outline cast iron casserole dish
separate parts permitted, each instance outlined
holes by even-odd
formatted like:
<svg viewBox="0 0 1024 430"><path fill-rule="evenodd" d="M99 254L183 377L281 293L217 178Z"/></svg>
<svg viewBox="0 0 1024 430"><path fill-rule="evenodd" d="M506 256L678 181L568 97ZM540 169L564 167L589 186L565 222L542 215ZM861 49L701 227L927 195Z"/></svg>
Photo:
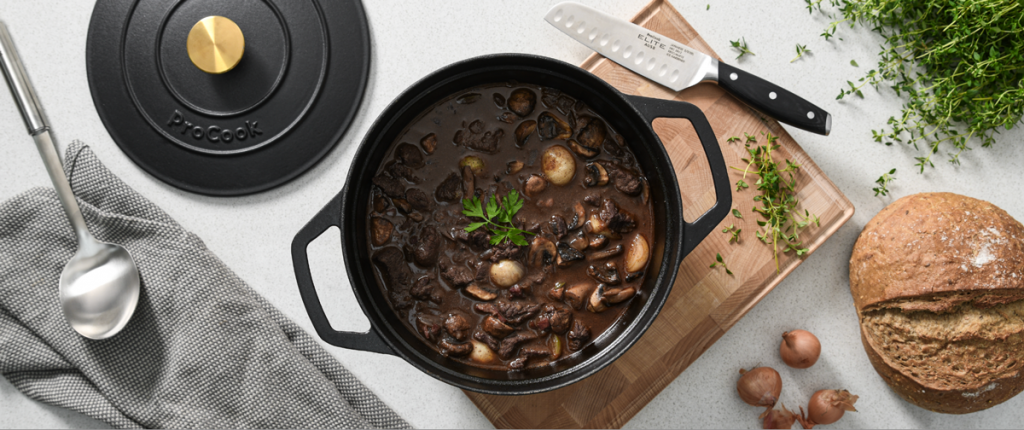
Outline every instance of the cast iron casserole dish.
<svg viewBox="0 0 1024 430"><path fill-rule="evenodd" d="M396 355L431 376L463 389L489 394L508 395L532 394L564 387L592 375L625 353L653 322L668 297L682 259L724 219L731 209L731 193L724 157L705 115L693 104L624 95L598 77L575 66L546 57L518 54L497 54L473 58L447 66L417 82L389 105L375 122L357 150L344 188L297 234L292 244L292 254L300 295L319 337L338 347ZM367 251L368 229L366 217L372 178L392 143L425 109L456 92L481 85L509 81L554 87L584 102L623 135L645 173L650 186L654 210L656 243L644 285L618 322L594 342L572 356L548 366L513 372L482 369L447 359L419 340L392 309L374 277L374 269ZM358 302L372 325L368 333L338 332L330 326L311 279L305 248L330 226L339 226L346 271ZM657 117L689 119L695 129L710 164L717 201L713 207L691 224L684 221L678 181L668 155L650 124Z"/></svg>

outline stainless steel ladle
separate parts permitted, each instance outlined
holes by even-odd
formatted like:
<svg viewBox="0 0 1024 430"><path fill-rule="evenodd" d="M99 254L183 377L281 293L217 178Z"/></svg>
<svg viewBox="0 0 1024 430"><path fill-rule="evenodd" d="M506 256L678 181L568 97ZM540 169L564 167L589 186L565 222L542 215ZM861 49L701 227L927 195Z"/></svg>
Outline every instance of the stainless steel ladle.
<svg viewBox="0 0 1024 430"><path fill-rule="evenodd" d="M59 297L63 312L71 327L83 336L93 339L104 339L115 335L124 328L135 310L140 293L140 279L137 267L126 249L120 246L97 241L90 233L64 172L39 103L5 24L0 21L0 60L5 78L27 126L29 134L33 137L68 219L78 238L79 248L62 272L59 285Z"/></svg>

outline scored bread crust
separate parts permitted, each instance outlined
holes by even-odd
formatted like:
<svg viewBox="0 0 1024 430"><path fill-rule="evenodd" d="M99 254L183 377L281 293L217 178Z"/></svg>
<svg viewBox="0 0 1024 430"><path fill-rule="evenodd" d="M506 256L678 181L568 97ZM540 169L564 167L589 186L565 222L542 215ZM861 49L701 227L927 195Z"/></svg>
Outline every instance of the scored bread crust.
<svg viewBox="0 0 1024 430"><path fill-rule="evenodd" d="M950 193L923 193L902 198L885 208L866 225L855 245L850 262L850 286L861 325L862 342L875 369L900 396L914 404L936 412L966 413L984 409L1009 399L1024 389L1024 301L1024 246L1024 227L1004 211L987 202Z"/></svg>

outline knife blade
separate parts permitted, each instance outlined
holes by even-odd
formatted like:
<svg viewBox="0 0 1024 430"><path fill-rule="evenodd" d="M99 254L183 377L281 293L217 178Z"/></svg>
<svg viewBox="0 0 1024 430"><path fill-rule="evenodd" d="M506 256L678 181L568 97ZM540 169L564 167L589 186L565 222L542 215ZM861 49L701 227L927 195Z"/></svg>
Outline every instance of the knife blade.
<svg viewBox="0 0 1024 430"><path fill-rule="evenodd" d="M716 59L668 37L584 5L570 1L557 4L545 15L545 20L559 30L611 60L657 83L677 91L705 82L714 82L748 105L783 122L808 131L828 136L831 126L831 115L814 104L779 86Z"/></svg>

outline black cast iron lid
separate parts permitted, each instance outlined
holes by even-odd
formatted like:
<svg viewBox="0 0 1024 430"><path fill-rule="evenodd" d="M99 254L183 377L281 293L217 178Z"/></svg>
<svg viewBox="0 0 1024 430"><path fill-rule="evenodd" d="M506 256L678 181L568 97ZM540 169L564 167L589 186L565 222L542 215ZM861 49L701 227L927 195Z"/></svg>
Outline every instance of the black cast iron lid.
<svg viewBox="0 0 1024 430"><path fill-rule="evenodd" d="M89 29L86 56L89 84L98 113L116 143L137 165L164 182L187 191L216 196L244 195L269 189L293 179L314 165L339 141L355 115L367 83L370 59L369 30L360 0L104 0L96 3ZM236 23L244 35L245 51L237 66L222 75L203 72L191 62L185 43L194 24L209 16L223 16Z"/></svg>

